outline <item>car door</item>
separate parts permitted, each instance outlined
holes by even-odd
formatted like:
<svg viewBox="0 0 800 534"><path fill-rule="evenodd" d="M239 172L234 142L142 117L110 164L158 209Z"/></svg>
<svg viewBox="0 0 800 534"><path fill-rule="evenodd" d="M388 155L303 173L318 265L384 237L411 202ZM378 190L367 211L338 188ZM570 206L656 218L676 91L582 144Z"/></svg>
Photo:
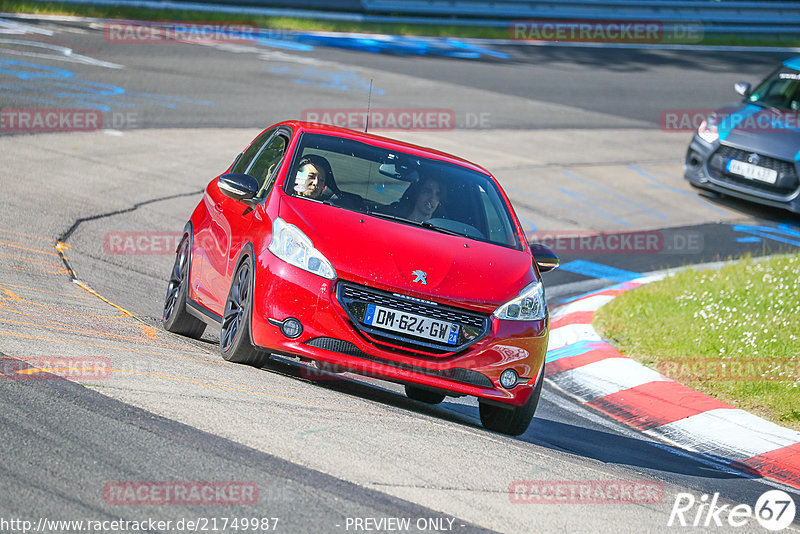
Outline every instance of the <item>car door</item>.
<svg viewBox="0 0 800 534"><path fill-rule="evenodd" d="M203 217L195 222L190 282L190 296L207 309L221 315L225 295L219 297L223 291L219 287L228 287L224 276L227 271L227 259L229 248L230 227L222 213L228 204L229 199L222 194L215 179L207 186L203 199L203 208L197 211ZM235 173L245 173L267 143L275 134L277 127L262 132L236 159L228 172Z"/></svg>
<svg viewBox="0 0 800 534"><path fill-rule="evenodd" d="M214 284L211 308L215 313L222 315L230 284L241 249L250 239L250 231L255 222L256 211L252 209L252 203L240 202L225 196L215 182L209 189L209 198L212 204L209 237L211 241L210 251L214 258L209 257L209 264L214 276L219 282ZM284 129L276 129L252 159L243 172L256 178L260 186L256 202L266 197L288 146L289 136ZM238 161L236 167L241 168L245 165Z"/></svg>

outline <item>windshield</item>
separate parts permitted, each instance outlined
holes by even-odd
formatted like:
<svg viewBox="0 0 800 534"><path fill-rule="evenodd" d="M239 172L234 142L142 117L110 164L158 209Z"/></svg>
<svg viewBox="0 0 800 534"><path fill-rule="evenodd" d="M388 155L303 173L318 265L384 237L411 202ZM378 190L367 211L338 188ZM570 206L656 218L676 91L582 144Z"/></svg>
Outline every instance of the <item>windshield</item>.
<svg viewBox="0 0 800 534"><path fill-rule="evenodd" d="M763 81L754 89L749 97L749 101L753 103L759 104L784 111L796 111L800 110L800 71L785 67L781 67L774 72Z"/></svg>
<svg viewBox="0 0 800 534"><path fill-rule="evenodd" d="M408 225L415 225L430 231L452 234L509 247L520 249L521 244L508 208L493 180L486 175L458 165L408 154L397 150L378 147L361 142L322 134L304 134L299 145L286 180L285 189L288 194Z"/></svg>

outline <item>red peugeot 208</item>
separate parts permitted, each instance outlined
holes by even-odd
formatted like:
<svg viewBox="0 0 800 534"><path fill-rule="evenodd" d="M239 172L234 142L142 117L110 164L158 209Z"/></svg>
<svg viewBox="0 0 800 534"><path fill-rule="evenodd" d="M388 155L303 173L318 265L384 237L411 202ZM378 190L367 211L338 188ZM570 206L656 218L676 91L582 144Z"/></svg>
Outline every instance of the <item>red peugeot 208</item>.
<svg viewBox="0 0 800 534"><path fill-rule="evenodd" d="M336 127L289 121L264 130L236 159L226 173L212 180L185 227L169 282L163 317L166 330L198 338L207 324L220 325L220 351L227 361L262 366L272 353L315 362L319 368L364 374L403 384L410 399L436 404L448 396L477 396L481 420L486 428L514 435L523 433L531 422L542 388L549 319L540 273L558 266L558 258L545 247L529 245L506 195L491 174L479 166L441 152Z"/></svg>

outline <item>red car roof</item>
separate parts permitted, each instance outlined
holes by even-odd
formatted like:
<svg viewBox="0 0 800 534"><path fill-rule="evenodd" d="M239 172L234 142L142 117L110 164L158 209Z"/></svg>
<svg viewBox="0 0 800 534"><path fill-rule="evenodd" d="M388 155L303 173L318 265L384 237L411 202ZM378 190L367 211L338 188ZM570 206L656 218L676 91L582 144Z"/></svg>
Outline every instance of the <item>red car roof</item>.
<svg viewBox="0 0 800 534"><path fill-rule="evenodd" d="M389 138L326 124L289 120L278 124L290 126L293 130L313 133L338 136L363 142L384 148L395 148L419 156L448 162L466 167L485 174L490 175L488 171L481 166L459 157L433 149L412 144Z"/></svg>

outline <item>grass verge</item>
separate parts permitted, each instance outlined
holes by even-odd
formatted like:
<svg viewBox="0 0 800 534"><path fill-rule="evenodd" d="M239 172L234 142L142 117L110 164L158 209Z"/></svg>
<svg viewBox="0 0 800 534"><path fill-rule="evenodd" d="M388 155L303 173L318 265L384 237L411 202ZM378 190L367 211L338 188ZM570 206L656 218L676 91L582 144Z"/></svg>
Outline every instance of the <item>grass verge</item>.
<svg viewBox="0 0 800 534"><path fill-rule="evenodd" d="M0 12L25 13L157 21L212 22L244 23L264 28L303 31L320 31L374 33L413 36L499 39L509 39L511 35L509 27L471 26L440 24L381 23L348 21L333 21L314 19L271 16L242 15L184 10L165 10L125 6L110 6L22 0L0 0ZM702 45L800 47L800 37L784 35L753 35L732 33L728 34L707 34L700 42L691 44ZM665 44L681 44L680 40L665 40Z"/></svg>
<svg viewBox="0 0 800 534"><path fill-rule="evenodd" d="M748 257L717 270L699 272L690 270L623 294L601 308L595 316L594 325L598 332L624 354L690 387L784 426L800 430L800 285L800 253L756 261Z"/></svg>

